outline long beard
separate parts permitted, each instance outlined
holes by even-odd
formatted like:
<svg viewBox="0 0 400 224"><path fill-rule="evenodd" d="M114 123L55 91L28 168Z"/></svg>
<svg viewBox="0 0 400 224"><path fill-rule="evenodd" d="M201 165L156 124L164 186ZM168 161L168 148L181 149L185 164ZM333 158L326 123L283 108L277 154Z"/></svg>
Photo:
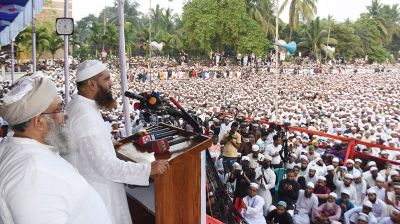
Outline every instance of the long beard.
<svg viewBox="0 0 400 224"><path fill-rule="evenodd" d="M61 155L65 155L70 153L73 150L72 143L69 132L67 130L64 126L56 124L53 119L49 118L47 118L48 123L49 125L49 129L46 135L45 136L45 140L46 144L53 146L51 149L55 152L59 152Z"/></svg>
<svg viewBox="0 0 400 224"><path fill-rule="evenodd" d="M326 206L327 210L330 210L334 208L334 204L336 204L334 202L330 203L332 202L326 202Z"/></svg>
<svg viewBox="0 0 400 224"><path fill-rule="evenodd" d="M114 101L111 90L107 90L107 89L101 86L100 87L100 91L98 91L96 96L95 99L95 100L99 106L104 107L110 107L110 106L113 102Z"/></svg>

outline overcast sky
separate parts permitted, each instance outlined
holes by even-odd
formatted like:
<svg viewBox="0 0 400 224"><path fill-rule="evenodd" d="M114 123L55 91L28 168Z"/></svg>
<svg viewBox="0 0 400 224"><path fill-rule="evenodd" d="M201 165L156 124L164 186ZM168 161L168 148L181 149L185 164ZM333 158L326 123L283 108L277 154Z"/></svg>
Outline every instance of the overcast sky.
<svg viewBox="0 0 400 224"><path fill-rule="evenodd" d="M337 21L343 21L348 18L352 20L356 20L362 12L366 12L366 6L371 4L371 0L318 0L318 16L323 18L333 14L333 18ZM90 14L98 15L102 9L106 6L112 6L115 0L73 0L73 16L75 20L79 20L84 17ZM165 8L171 7L175 13L181 14L182 10L185 0L173 0L171 3L167 0L151 0L153 9L157 4ZM149 9L149 0L140 0L140 5L139 10L142 12L147 13ZM399 4L399 0L381 0L381 3L388 4ZM287 22L288 20L288 12L284 11L280 17L282 19ZM279 2L283 2L282 0Z"/></svg>

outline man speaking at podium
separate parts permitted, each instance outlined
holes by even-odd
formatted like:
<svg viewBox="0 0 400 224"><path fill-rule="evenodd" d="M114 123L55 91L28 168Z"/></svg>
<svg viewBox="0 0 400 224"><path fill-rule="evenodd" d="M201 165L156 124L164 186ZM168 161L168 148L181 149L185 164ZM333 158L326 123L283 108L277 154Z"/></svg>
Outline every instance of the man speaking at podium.
<svg viewBox="0 0 400 224"><path fill-rule="evenodd" d="M71 102L67 105L66 109L68 117L66 125L72 136L72 140L77 150L66 157L80 172L100 195L104 201L114 224L128 224L132 223L127 201L126 195L123 183L135 185L148 185L150 175L155 175L164 173L169 167L168 162L161 160L151 163L135 163L122 161L117 158L111 138L111 134L107 128L99 110L112 104L114 100L111 92L112 84L110 74L105 65L99 61L93 60L88 60L78 65L76 76L78 94L72 96Z"/></svg>

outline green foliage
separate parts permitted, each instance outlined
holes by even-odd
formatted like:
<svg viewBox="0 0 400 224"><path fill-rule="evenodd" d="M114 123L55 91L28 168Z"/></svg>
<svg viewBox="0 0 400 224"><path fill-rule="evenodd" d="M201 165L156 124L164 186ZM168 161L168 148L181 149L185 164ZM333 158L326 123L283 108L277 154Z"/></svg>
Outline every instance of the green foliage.
<svg viewBox="0 0 400 224"><path fill-rule="evenodd" d="M267 41L260 25L255 22L249 15L246 10L246 4L244 0L228 0L224 1L206 0L194 0L184 5L183 20L183 28L188 38L189 49L201 48L203 53L207 53L211 51L222 52L222 49L228 47L232 49L237 49L242 53L257 52L258 55L264 55L267 47Z"/></svg>

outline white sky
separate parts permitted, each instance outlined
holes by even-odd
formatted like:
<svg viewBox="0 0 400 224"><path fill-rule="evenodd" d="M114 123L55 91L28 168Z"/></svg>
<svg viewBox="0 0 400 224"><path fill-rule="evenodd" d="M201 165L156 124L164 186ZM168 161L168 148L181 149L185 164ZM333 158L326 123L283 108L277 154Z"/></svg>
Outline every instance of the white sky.
<svg viewBox="0 0 400 224"><path fill-rule="evenodd" d="M352 20L356 20L362 12L366 12L366 6L371 4L371 0L318 0L318 11L317 15L323 18L333 14L333 18L337 21L343 21L347 18L350 18ZM73 16L75 20L79 20L84 17L90 14L98 15L105 6L110 6L114 5L114 0L73 0ZM171 3L167 0L151 0L152 8L153 8L158 4L165 8L171 7L175 13L182 13L182 8L184 4L185 0L173 0ZM139 10L142 12L147 13L149 8L149 4L150 0L137 0L140 5ZM381 3L386 4L400 4L399 0L381 0ZM284 11L280 17L286 22L288 21L288 12ZM279 1L283 3L283 0Z"/></svg>

